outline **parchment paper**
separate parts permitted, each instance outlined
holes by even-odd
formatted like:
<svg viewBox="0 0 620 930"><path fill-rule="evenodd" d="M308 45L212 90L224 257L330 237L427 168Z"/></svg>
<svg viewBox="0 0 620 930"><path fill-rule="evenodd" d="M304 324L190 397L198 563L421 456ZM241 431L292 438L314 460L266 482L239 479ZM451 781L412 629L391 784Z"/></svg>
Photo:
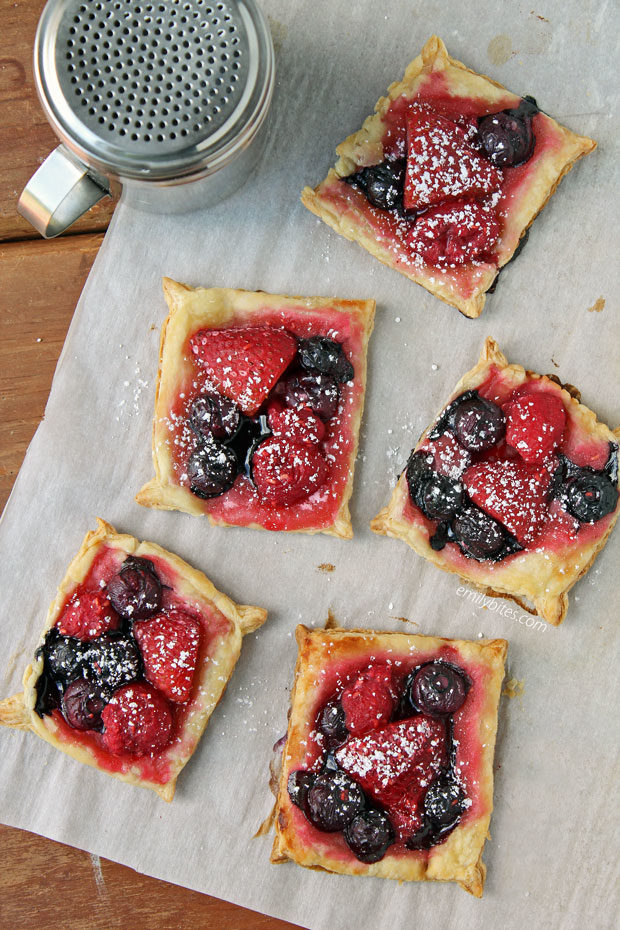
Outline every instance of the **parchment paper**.
<svg viewBox="0 0 620 930"><path fill-rule="evenodd" d="M233 679L179 785L173 805L78 764L28 733L0 733L1 820L121 862L141 871L319 930L417 926L426 928L612 927L618 914L617 766L617 579L620 532L616 531L591 573L574 588L567 620L558 630L535 621L503 601L474 601L455 579L433 568L401 542L373 536L367 523L386 501L413 443L491 334L511 359L576 384L588 405L613 427L620 421L617 297L617 76L612 59L618 7L611 1L547 2L541 9L494 0L465 4L359 1L353 4L264 0L276 43L278 72L268 143L259 171L237 194L216 209L180 217L158 217L119 207L79 303L56 374L44 421L35 435L0 527L1 695L19 690L23 668L32 654L55 588L95 516L181 554L239 601L269 608L268 624L247 639ZM269 863L271 838L251 839L272 805L266 774L273 744L284 731L295 652L295 624L322 625L330 607L340 624L468 637L503 636L509 640L509 675L525 681L522 697L502 699L496 760L496 804L485 854L489 874L482 902L453 885L409 884L339 877ZM354 541L209 527L206 520L139 508L132 496L152 474L150 446L159 328L166 311L159 284L162 274L193 284L236 286L284 293L377 298L378 309L352 511ZM580 162L536 222L523 255L504 272L479 321L468 320L328 229L298 203L303 183L318 183L334 160L334 146L360 123L433 32L440 34L453 55L523 94L534 94L543 108L568 126L600 141L596 153ZM603 312L588 311L601 296L606 302ZM336 566L330 575L317 570L322 562Z"/></svg>

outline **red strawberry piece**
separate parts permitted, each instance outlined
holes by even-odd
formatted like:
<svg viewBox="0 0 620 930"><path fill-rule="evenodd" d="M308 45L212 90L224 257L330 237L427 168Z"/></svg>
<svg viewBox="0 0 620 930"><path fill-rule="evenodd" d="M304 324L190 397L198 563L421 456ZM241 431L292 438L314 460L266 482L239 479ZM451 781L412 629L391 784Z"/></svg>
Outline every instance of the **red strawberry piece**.
<svg viewBox="0 0 620 930"><path fill-rule="evenodd" d="M542 462L561 442L566 425L566 411L562 400L556 393L546 391L520 394L504 407L507 419L506 430L506 442L515 449L527 463Z"/></svg>
<svg viewBox="0 0 620 930"><path fill-rule="evenodd" d="M101 591L74 593L57 623L58 631L64 636L71 636L83 641L92 641L108 631L118 629L120 625L120 618L117 612L113 609L107 596Z"/></svg>
<svg viewBox="0 0 620 930"><path fill-rule="evenodd" d="M145 678L161 691L169 700L179 704L189 701L197 663L201 631L199 622L182 610L170 609L167 613L134 624L134 635L138 643L144 664Z"/></svg>
<svg viewBox="0 0 620 930"><path fill-rule="evenodd" d="M472 500L481 508L496 519L523 544L531 542L540 532L548 516L547 495L550 483L550 474L545 468L526 464L518 460L484 462L470 467L463 476L463 481Z"/></svg>
<svg viewBox="0 0 620 930"><path fill-rule="evenodd" d="M494 246L500 236L500 227L493 210L478 203L460 200L430 209L419 217L408 236L408 241L412 249L422 256L425 262L432 265L457 265L469 262L482 252L489 250Z"/></svg>
<svg viewBox="0 0 620 930"><path fill-rule="evenodd" d="M338 764L346 772L371 796L385 807L392 823L401 840L410 837L422 826L422 800L429 786L447 763L446 733L444 721L423 715L389 724L362 737L351 739L335 753Z"/></svg>
<svg viewBox="0 0 620 930"><path fill-rule="evenodd" d="M105 747L115 755L125 752L138 756L159 752L165 747L169 740L172 727L172 716L170 708L164 696L146 683L134 682L123 686L115 691L110 701L101 712L104 728L102 736Z"/></svg>
<svg viewBox="0 0 620 930"><path fill-rule="evenodd" d="M268 420L270 428L275 436L296 442L318 444L324 438L326 430L323 421L308 407L291 408L285 406L280 402L275 400L270 403L268 410Z"/></svg>
<svg viewBox="0 0 620 930"><path fill-rule="evenodd" d="M328 465L320 451L314 446L273 436L261 443L254 454L252 461L252 478L259 497L268 503L288 505L311 495L324 483L328 473Z"/></svg>
<svg viewBox="0 0 620 930"><path fill-rule="evenodd" d="M419 210L465 196L472 198L500 190L503 174L467 143L465 134L461 128L424 105L413 104L407 124L407 139L408 151L403 202L406 209Z"/></svg>
<svg viewBox="0 0 620 930"><path fill-rule="evenodd" d="M221 330L202 330L194 334L190 339L191 350L215 388L226 397L236 403L246 415L253 416L265 400L274 386L297 354L297 342L292 333L266 326L247 326L242 328Z"/></svg>
<svg viewBox="0 0 620 930"><path fill-rule="evenodd" d="M456 439L452 433L447 432L436 440L427 443L421 448L432 456L434 469L441 475L455 479L459 478L471 463L471 455Z"/></svg>
<svg viewBox="0 0 620 930"><path fill-rule="evenodd" d="M345 714L345 723L348 730L353 736L359 736L384 725L389 721L395 706L391 668L385 665L377 665L366 670L351 684L341 694L341 704Z"/></svg>

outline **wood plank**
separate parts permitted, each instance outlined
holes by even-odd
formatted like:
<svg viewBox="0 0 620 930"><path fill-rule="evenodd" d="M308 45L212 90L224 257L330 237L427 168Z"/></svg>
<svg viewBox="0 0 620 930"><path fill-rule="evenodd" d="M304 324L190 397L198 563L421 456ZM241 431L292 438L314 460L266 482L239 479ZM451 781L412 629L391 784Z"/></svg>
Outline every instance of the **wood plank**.
<svg viewBox="0 0 620 930"><path fill-rule="evenodd" d="M0 314L0 507L4 506L30 441L43 415L54 371L77 300L103 238L102 234L60 238L47 242L43 240L8 243L0 247L0 266L2 270L2 282Z"/></svg>
<svg viewBox="0 0 620 930"><path fill-rule="evenodd" d="M150 878L118 864L90 856L81 851L25 832L0 825L0 925L7 930L52 930L128 930L139 926L153 930L195 930L199 928L216 928L220 930L295 930L294 925L241 908L218 899Z"/></svg>
<svg viewBox="0 0 620 930"><path fill-rule="evenodd" d="M45 0L0 0L0 18L2 41L2 50L0 60L0 150L2 154L2 180L0 184L0 241L38 236L31 225L16 212L18 198L27 181L58 142L41 109L35 88L32 65L32 51L37 23ZM116 202L110 198L105 198L71 228L72 232L104 230L108 224Z"/></svg>

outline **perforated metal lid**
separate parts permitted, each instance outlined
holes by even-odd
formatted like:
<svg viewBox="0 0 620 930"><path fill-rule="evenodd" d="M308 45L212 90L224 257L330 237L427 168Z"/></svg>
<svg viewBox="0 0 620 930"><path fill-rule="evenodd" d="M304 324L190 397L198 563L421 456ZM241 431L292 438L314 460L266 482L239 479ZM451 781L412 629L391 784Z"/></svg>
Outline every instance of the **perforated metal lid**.
<svg viewBox="0 0 620 930"><path fill-rule="evenodd" d="M269 31L261 12L251 0L165 0L150 3L121 0L50 0L41 17L35 42L35 72L41 102L58 135L82 160L105 173L132 178L171 179L206 168L215 170L248 144L261 124L269 104L274 80L273 50Z"/></svg>

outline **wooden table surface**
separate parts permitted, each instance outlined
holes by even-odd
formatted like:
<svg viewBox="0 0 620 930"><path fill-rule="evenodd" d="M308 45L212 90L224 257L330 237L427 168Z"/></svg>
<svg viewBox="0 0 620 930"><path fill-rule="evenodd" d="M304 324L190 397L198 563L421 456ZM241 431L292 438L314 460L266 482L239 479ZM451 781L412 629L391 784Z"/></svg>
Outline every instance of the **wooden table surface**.
<svg viewBox="0 0 620 930"><path fill-rule="evenodd" d="M0 0L0 154L2 161L0 176L0 507L4 507L30 441L44 413L53 374L73 312L115 206L108 197L73 226L68 234L51 241L42 240L16 212L16 201L26 182L57 142L39 106L32 76L32 47L37 21L43 6L43 0ZM139 926L149 930L184 930L188 928L213 928L224 930L291 930L293 925L140 874L128 868L26 832L0 825L0 930L125 930Z"/></svg>

